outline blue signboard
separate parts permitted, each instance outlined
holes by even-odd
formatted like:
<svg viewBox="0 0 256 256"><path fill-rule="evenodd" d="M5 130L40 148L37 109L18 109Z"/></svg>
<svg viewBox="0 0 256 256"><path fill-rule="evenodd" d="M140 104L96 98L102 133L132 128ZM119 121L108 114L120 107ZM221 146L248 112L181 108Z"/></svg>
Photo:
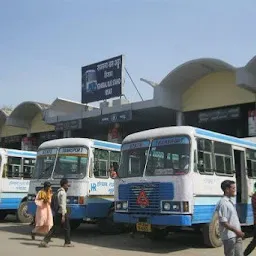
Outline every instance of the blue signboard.
<svg viewBox="0 0 256 256"><path fill-rule="evenodd" d="M87 103L94 102L120 96L122 95L123 77L123 55L121 55L116 57L103 61L97 63L82 67L82 103Z"/></svg>
<svg viewBox="0 0 256 256"><path fill-rule="evenodd" d="M118 123L122 122L126 122L132 120L132 111L130 110L126 111L124 111L116 113L106 115L102 115L100 118L100 123L103 124Z"/></svg>

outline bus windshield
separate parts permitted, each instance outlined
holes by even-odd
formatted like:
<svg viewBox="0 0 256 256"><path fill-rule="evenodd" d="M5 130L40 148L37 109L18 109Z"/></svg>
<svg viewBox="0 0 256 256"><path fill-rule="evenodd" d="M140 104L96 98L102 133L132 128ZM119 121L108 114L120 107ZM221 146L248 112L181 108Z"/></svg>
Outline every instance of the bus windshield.
<svg viewBox="0 0 256 256"><path fill-rule="evenodd" d="M58 154L57 153L58 149L46 149L38 151L38 153L34 177L36 179L44 179L51 178L59 179L64 178L75 179L79 179L83 178L86 174L86 170L88 161L88 149L84 147L66 147L64 148L60 148Z"/></svg>
<svg viewBox="0 0 256 256"><path fill-rule="evenodd" d="M88 149L84 147L67 147L65 148L60 148L55 168L53 174L53 178L60 179L58 178L82 179L86 175L86 171L88 162Z"/></svg>
<svg viewBox="0 0 256 256"><path fill-rule="evenodd" d="M126 144L122 145L122 152L121 163L119 171L119 175L121 178L132 177L142 177L145 169L145 176L155 176L180 175L188 173L189 169L190 159L190 140L188 136L173 136L171 137L161 138L155 139L151 142L148 140Z"/></svg>
<svg viewBox="0 0 256 256"><path fill-rule="evenodd" d="M53 170L54 165L56 158L57 152L57 148L51 148L47 149L39 150L37 153L37 157L35 169L33 177L35 179L45 179L50 178Z"/></svg>

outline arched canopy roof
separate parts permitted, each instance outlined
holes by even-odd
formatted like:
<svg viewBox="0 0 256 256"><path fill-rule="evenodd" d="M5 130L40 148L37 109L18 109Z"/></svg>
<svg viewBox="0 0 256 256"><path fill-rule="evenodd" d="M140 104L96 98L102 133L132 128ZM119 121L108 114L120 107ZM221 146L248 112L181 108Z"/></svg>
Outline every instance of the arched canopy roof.
<svg viewBox="0 0 256 256"><path fill-rule="evenodd" d="M223 61L218 59L208 58L201 58L186 62L182 64L173 70L163 79L159 85L163 87L167 87L176 92L182 93L184 92L199 79L211 73L223 71L234 71L235 67Z"/></svg>
<svg viewBox="0 0 256 256"><path fill-rule="evenodd" d="M16 107L14 109L11 113L7 119L6 124L6 125L22 127L29 127L30 123L37 114L41 112L43 115L43 111L49 107L49 106L50 105L37 102L29 101L27 101L20 104Z"/></svg>
<svg viewBox="0 0 256 256"><path fill-rule="evenodd" d="M27 121L31 121L35 116L37 114L40 112L44 112L42 111L46 109L50 106L47 104L45 104L31 101L27 101L20 104L16 107L14 109L10 115L9 117L12 118L16 119L21 119Z"/></svg>

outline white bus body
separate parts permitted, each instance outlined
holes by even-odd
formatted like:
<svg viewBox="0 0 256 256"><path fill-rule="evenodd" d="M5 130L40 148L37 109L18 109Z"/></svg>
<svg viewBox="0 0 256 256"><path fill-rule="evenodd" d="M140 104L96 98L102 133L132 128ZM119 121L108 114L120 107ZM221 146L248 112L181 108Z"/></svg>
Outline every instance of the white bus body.
<svg viewBox="0 0 256 256"><path fill-rule="evenodd" d="M115 180L115 211L114 218L115 222L130 224L136 227L137 231L147 232L151 238L164 237L171 230L176 230L177 228L190 227L203 230L205 243L210 246L215 247L222 246L218 234L218 220L214 210L223 193L220 187L222 181L229 179L235 181L237 186L237 194L235 201L240 220L243 225L253 225L251 198L256 180L256 143L249 141L197 128L185 126L153 129L129 135L123 141L121 151L121 160L119 172L120 179Z"/></svg>
<svg viewBox="0 0 256 256"><path fill-rule="evenodd" d="M0 220L3 220L8 214L17 213L17 219L21 222L27 222L31 221L31 216L28 215L26 211L27 209L27 195L29 187L29 183L33 172L35 164L36 152L11 149L0 148Z"/></svg>
<svg viewBox="0 0 256 256"><path fill-rule="evenodd" d="M96 221L104 233L108 227L105 222L109 222L113 215L114 207L114 181L110 178L109 173L110 165L114 162L119 163L120 151L120 144L84 138L65 138L46 142L41 145L38 150L34 179L31 181L29 189L29 213L35 215L36 207L34 202L37 192L42 189L44 181L50 181L54 192L58 189L61 178L67 178L71 186L68 191L68 206L70 213L71 224L73 228L78 227L82 221Z"/></svg>

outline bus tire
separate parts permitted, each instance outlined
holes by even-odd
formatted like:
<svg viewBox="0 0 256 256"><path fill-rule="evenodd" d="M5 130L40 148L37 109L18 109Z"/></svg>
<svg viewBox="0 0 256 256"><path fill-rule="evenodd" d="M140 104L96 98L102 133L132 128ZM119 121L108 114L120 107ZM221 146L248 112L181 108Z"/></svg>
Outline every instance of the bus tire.
<svg viewBox="0 0 256 256"><path fill-rule="evenodd" d="M33 216L27 213L27 201L22 201L24 202L21 202L18 209L17 208L16 218L17 216L17 221L21 223L31 223L33 220Z"/></svg>
<svg viewBox="0 0 256 256"><path fill-rule="evenodd" d="M7 214L8 213L4 211L0 211L0 221L2 221L6 218Z"/></svg>
<svg viewBox="0 0 256 256"><path fill-rule="evenodd" d="M74 219L76 220L70 220L70 229L73 230L77 229L81 224L82 222L82 220L78 219L79 220Z"/></svg>
<svg viewBox="0 0 256 256"><path fill-rule="evenodd" d="M203 227L203 232L204 244L211 248L215 248L220 247L222 246L222 242L220 238L219 231L219 224L218 215L219 214L215 213L210 224L205 224Z"/></svg>
<svg viewBox="0 0 256 256"><path fill-rule="evenodd" d="M147 233L147 237L151 240L155 241L159 241L163 240L168 236L169 232L167 229L153 229L151 233Z"/></svg>
<svg viewBox="0 0 256 256"><path fill-rule="evenodd" d="M98 222L98 226L100 230L101 233L105 235L112 235L119 234L123 231L122 228L122 224L116 223L115 224L113 218L114 212L114 208L111 208L109 212L107 217L99 220Z"/></svg>

